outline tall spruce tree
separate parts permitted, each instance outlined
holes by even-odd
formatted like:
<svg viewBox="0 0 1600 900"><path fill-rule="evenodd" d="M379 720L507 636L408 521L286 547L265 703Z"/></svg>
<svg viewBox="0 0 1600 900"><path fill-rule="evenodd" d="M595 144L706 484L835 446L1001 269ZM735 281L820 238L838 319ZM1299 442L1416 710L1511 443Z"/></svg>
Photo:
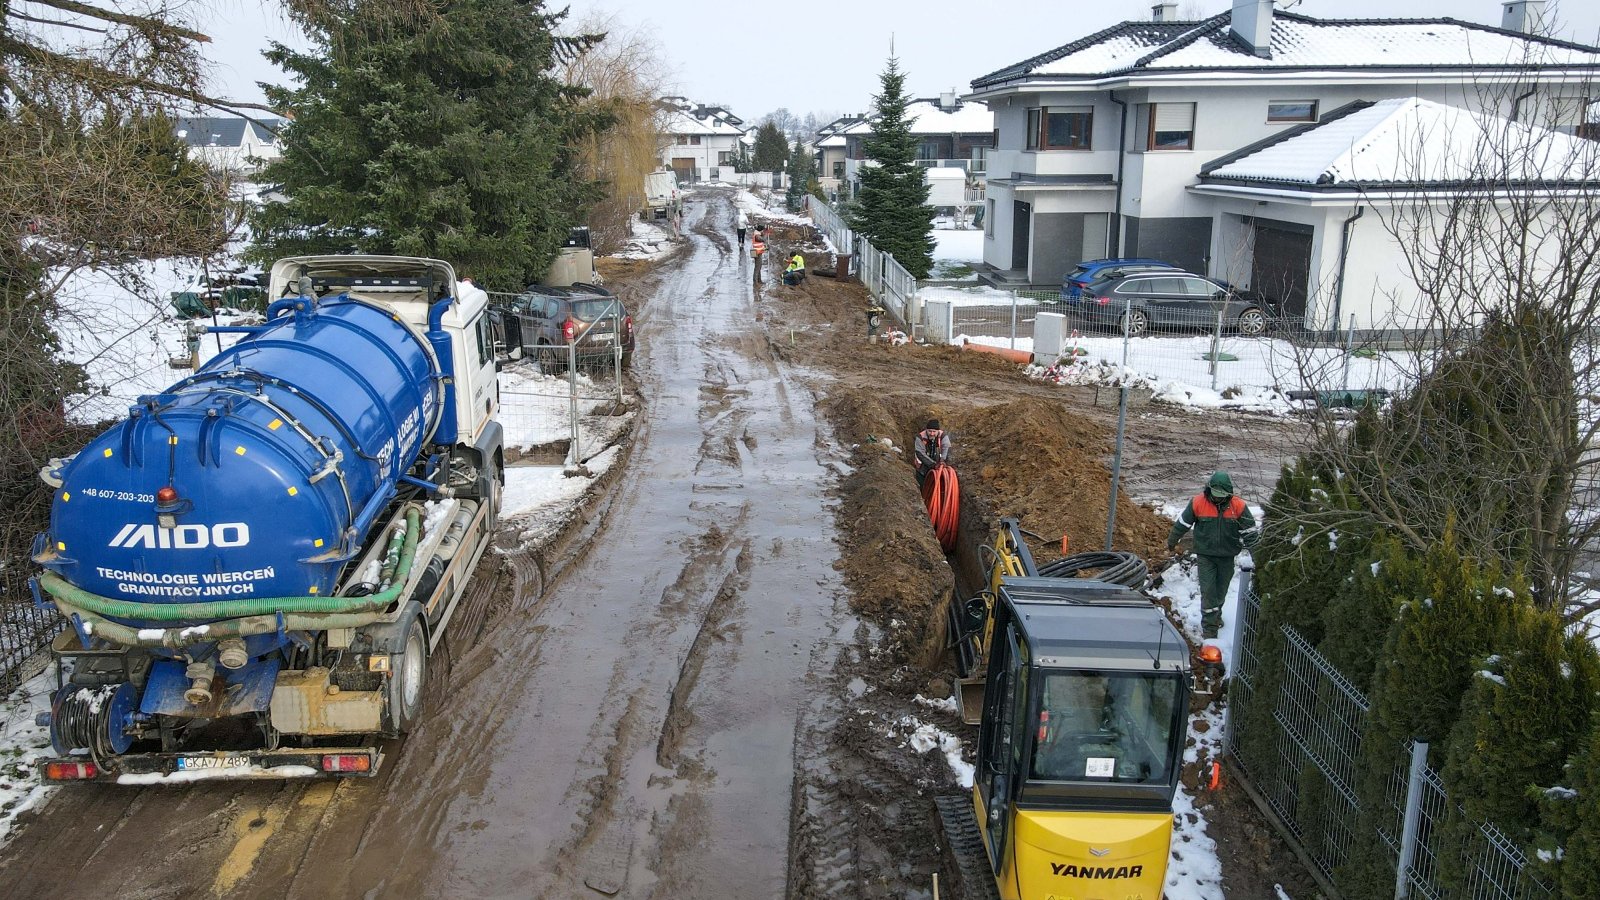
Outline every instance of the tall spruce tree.
<svg viewBox="0 0 1600 900"><path fill-rule="evenodd" d="M815 182L815 161L802 142L797 139L790 153L788 172L790 182L786 195L786 205L791 212L798 212L802 208L804 195L808 193Z"/></svg>
<svg viewBox="0 0 1600 900"><path fill-rule="evenodd" d="M753 165L755 171L779 173L783 171L789 159L789 151L787 139L781 129L774 122L769 121L762 124L758 130L754 148Z"/></svg>
<svg viewBox="0 0 1600 900"><path fill-rule="evenodd" d="M307 22L313 49L307 53L276 43L266 55L296 77L300 86L268 88L269 100L294 115L285 135L283 156L266 167L262 180L282 187L288 201L265 205L254 218L256 240L250 255L263 261L300 253L352 251L442 257L489 289L516 290L541 277L569 229L599 194L598 185L575 176L569 148L607 123L603 113L579 110L583 90L564 85L552 72L559 55L586 48L599 37L562 38L553 32L565 14L547 12L541 0L442 0L422 16L396 23L394 10L380 0L361 0L324 11Z"/></svg>
<svg viewBox="0 0 1600 900"><path fill-rule="evenodd" d="M925 278L932 265L934 208L926 204L930 193L922 168L916 165L919 140L910 131L911 123L906 114L909 99L904 90L905 74L899 69L897 57L891 56L880 78L881 92L874 96L873 132L864 141L865 156L878 164L860 170L860 189L851 225L878 249L892 255L914 278Z"/></svg>

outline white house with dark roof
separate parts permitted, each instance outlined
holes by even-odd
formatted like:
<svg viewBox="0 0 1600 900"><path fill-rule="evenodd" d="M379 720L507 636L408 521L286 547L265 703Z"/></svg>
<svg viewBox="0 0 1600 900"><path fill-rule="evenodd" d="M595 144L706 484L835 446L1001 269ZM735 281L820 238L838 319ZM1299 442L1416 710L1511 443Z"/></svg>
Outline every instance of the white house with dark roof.
<svg viewBox="0 0 1600 900"><path fill-rule="evenodd" d="M725 108L694 103L682 97L665 97L660 100L661 165L675 170L680 182L714 181L733 171L733 161L747 132L743 121Z"/></svg>
<svg viewBox="0 0 1600 900"><path fill-rule="evenodd" d="M215 168L232 171L253 171L265 162L277 158L281 152L276 133L269 126L277 127L283 120L272 119L259 123L234 116L222 117L187 117L175 119L175 134L188 145L190 158L202 160Z"/></svg>
<svg viewBox="0 0 1600 900"><path fill-rule="evenodd" d="M961 99L953 89L935 98L916 98L907 103L906 112L910 132L918 139L918 165L928 170L927 180L937 195L930 197L930 204L941 207L963 207L981 198L988 155L994 144L993 118L984 104ZM871 116L847 116L830 124L817 139L819 173L836 180L832 186L852 195L859 187L858 174L862 166L875 164L866 157L865 143L874 131ZM824 189L830 189L829 182L823 181Z"/></svg>
<svg viewBox="0 0 1600 900"><path fill-rule="evenodd" d="M1443 135L1518 122L1529 133L1565 141L1586 122L1600 76L1600 50L1506 27L1493 27L1452 19L1332 20L1275 10L1269 0L1236 0L1232 10L1200 21L1168 21L1174 3L1156 4L1154 20L1123 23L972 81L972 96L992 109L1000 145L989 153L984 278L994 284L1052 287L1080 260L1111 256L1155 257L1268 293L1310 327L1330 327L1353 311L1363 323L1376 323L1393 309L1358 310L1357 294L1367 299L1392 285L1399 252L1369 207L1401 196L1444 195L1455 187L1444 161L1426 154L1459 154L1472 148ZM1537 29L1545 6L1537 0L1505 2L1505 25ZM1411 136L1408 169L1374 149L1402 134Z"/></svg>

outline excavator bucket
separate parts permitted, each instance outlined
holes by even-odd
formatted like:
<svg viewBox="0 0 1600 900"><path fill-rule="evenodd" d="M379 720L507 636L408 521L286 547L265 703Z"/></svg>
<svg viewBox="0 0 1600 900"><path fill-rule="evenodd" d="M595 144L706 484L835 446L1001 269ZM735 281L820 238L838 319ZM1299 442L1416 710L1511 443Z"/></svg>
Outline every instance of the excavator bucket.
<svg viewBox="0 0 1600 900"><path fill-rule="evenodd" d="M956 680L955 698L958 704L963 722L968 725L980 725L982 720L982 711L986 680L982 675L969 678L960 678Z"/></svg>

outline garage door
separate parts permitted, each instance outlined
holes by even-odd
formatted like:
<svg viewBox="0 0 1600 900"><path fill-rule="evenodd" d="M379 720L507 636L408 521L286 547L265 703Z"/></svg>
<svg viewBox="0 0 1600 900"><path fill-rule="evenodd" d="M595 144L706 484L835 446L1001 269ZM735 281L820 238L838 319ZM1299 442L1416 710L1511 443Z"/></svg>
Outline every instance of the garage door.
<svg viewBox="0 0 1600 900"><path fill-rule="evenodd" d="M1282 310L1292 317L1303 318L1306 312L1313 232L1311 227L1288 222L1272 222L1256 219L1255 223L1254 246L1251 280L1251 288L1279 301Z"/></svg>

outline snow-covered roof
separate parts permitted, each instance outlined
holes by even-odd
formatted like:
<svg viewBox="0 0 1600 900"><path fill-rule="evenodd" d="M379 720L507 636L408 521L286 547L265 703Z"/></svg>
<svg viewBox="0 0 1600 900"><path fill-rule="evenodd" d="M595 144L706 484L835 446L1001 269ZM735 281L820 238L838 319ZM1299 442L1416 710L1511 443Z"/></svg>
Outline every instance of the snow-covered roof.
<svg viewBox="0 0 1600 900"><path fill-rule="evenodd" d="M846 146L847 141L843 135L837 134L832 134L817 141L815 146L820 148L827 147L841 147Z"/></svg>
<svg viewBox="0 0 1600 900"><path fill-rule="evenodd" d="M958 108L950 110L943 109L934 100L914 100L907 104L906 114L909 121L911 133L927 135L970 134L989 134L995 127L992 114L985 104L969 101L961 103ZM873 133L873 121L869 118L864 118L848 124L838 130L837 134L867 135Z"/></svg>
<svg viewBox="0 0 1600 900"><path fill-rule="evenodd" d="M1354 104L1330 114L1321 124L1295 129L1207 165L1201 173L1205 181L1264 182L1342 189L1388 184L1427 185L1481 182L1589 182L1600 189L1600 144L1548 129L1412 97Z"/></svg>
<svg viewBox="0 0 1600 900"><path fill-rule="evenodd" d="M243 145L246 127L251 132L258 143L273 144L277 139L275 133L257 122L231 117L180 117L174 121L175 134L190 146L197 147L211 146L238 147ZM282 127L284 120L270 118L265 121L274 127Z"/></svg>
<svg viewBox="0 0 1600 900"><path fill-rule="evenodd" d="M972 81L978 90L1021 79L1046 78L1053 80L1193 71L1240 70L1438 69L1443 68L1481 69L1524 68L1528 66L1600 68L1600 48L1448 18L1426 19L1320 19L1279 10L1273 12L1269 57L1257 56L1231 29L1231 13L1223 13L1198 22L1125 22Z"/></svg>
<svg viewBox="0 0 1600 900"><path fill-rule="evenodd" d="M684 110L668 109L663 111L660 129L663 134L676 135L709 135L738 137L744 134L743 129L715 118L699 118Z"/></svg>

